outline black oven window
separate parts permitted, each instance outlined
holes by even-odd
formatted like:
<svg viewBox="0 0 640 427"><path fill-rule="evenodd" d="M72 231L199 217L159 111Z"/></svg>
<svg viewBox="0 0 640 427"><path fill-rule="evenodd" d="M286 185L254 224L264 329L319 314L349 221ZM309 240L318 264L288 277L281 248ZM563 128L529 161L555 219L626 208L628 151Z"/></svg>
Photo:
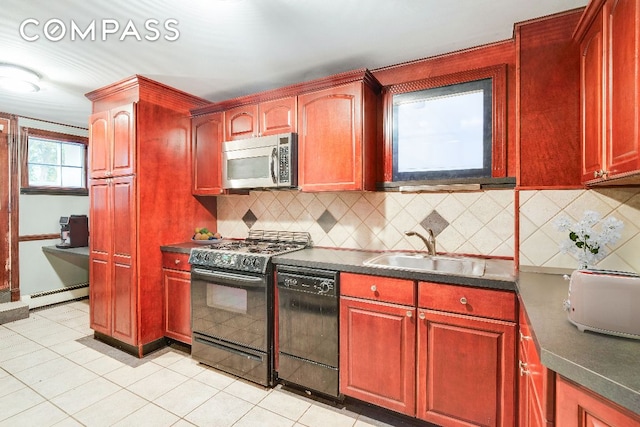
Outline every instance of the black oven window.
<svg viewBox="0 0 640 427"><path fill-rule="evenodd" d="M225 286L207 283L207 307L216 308L236 313L247 314L247 303L248 299L246 290Z"/></svg>

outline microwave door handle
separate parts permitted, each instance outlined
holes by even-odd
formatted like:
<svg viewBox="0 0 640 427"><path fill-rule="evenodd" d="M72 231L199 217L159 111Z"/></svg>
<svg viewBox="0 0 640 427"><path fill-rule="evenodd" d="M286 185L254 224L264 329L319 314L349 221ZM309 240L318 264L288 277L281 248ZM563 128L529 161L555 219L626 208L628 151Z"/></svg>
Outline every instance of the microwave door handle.
<svg viewBox="0 0 640 427"><path fill-rule="evenodd" d="M277 160L278 156L278 152L277 148L274 147L272 151L271 158L271 162L270 166L271 172L271 176L274 184L277 184L276 171Z"/></svg>

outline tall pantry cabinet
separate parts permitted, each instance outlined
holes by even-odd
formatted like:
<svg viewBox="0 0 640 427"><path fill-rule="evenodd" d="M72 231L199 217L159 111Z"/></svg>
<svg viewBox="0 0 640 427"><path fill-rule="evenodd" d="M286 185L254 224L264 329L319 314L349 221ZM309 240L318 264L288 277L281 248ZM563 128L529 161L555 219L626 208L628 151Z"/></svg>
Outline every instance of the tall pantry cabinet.
<svg viewBox="0 0 640 427"><path fill-rule="evenodd" d="M164 344L162 256L159 246L190 240L194 227L204 226L215 230L215 198L195 198L191 191L190 109L205 105L205 101L138 75L86 94L93 104L89 121L90 271L90 326L95 332L95 337L141 357Z"/></svg>

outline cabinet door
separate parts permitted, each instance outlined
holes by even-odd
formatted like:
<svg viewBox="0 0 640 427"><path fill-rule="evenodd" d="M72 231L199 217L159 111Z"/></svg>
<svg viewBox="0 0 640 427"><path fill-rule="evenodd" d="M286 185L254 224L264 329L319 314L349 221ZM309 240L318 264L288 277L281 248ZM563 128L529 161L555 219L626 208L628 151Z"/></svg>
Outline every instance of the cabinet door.
<svg viewBox="0 0 640 427"><path fill-rule="evenodd" d="M169 337L191 345L191 308L190 285L190 273L176 270L163 269L164 298L165 304L165 336Z"/></svg>
<svg viewBox="0 0 640 427"><path fill-rule="evenodd" d="M603 169L604 138L603 115L604 88L603 61L604 57L603 46L602 12L595 19L593 25L584 38L581 44L581 111L582 163L582 183L598 178L598 172Z"/></svg>
<svg viewBox="0 0 640 427"><path fill-rule="evenodd" d="M415 307L367 301L345 297L340 298L340 393L405 414L413 416L415 412Z"/></svg>
<svg viewBox="0 0 640 427"><path fill-rule="evenodd" d="M195 118L192 121L192 191L196 195L217 195L222 193L221 180L221 145L224 140L224 130L223 113L215 113L204 116Z"/></svg>
<svg viewBox="0 0 640 427"><path fill-rule="evenodd" d="M110 170L111 158L111 148L109 130L109 112L105 111L91 115L89 119L89 164L90 178L100 178L107 177Z"/></svg>
<svg viewBox="0 0 640 427"><path fill-rule="evenodd" d="M638 0L609 0L605 5L604 11L606 30L608 38L609 59L607 80L609 84L609 106L610 112L607 116L609 123L610 139L606 156L607 164L606 169L611 176L639 170L640 165L640 159L638 135L638 110L640 106L640 81L638 77L639 67L638 51L640 47L639 33L640 29L640 23L638 14L639 8Z"/></svg>
<svg viewBox="0 0 640 427"><path fill-rule="evenodd" d="M290 97L271 101L261 102L258 107L259 111L260 123L259 122L260 135L264 136L283 133L297 132L297 118L296 97Z"/></svg>
<svg viewBox="0 0 640 427"><path fill-rule="evenodd" d="M113 327L112 336L122 341L133 345L137 344L137 321L136 317L137 307L136 276L135 254L136 242L136 211L134 177L130 176L112 179L111 190L113 223L112 236L113 244L112 249L113 253L112 305Z"/></svg>
<svg viewBox="0 0 640 427"><path fill-rule="evenodd" d="M298 140L299 160L299 185L303 191L320 191L363 190L363 152L362 148L363 122L363 90L362 83L356 82L349 84L302 95L298 97L299 136Z"/></svg>
<svg viewBox="0 0 640 427"><path fill-rule="evenodd" d="M252 104L227 110L224 114L225 116L226 138L228 140L233 140L242 139L259 136L258 125L258 104Z"/></svg>
<svg viewBox="0 0 640 427"><path fill-rule="evenodd" d="M556 425L563 427L581 427L585 426L604 427L636 427L640 426L640 416L629 411L600 396L572 383L558 375L556 383Z"/></svg>
<svg viewBox="0 0 640 427"><path fill-rule="evenodd" d="M417 417L439 425L456 426L515 426L515 323L419 309L417 348Z"/></svg>
<svg viewBox="0 0 640 427"><path fill-rule="evenodd" d="M111 270L110 266L111 260L111 226L112 222L110 210L110 183L106 178L99 180L93 180L89 188L90 216L89 215L91 237L90 242L90 258L89 267L90 285L89 289L90 295L90 327L96 331L111 336Z"/></svg>
<svg viewBox="0 0 640 427"><path fill-rule="evenodd" d="M135 104L130 104L110 110L111 122L112 139L111 168L111 176L120 176L133 174L135 170L135 123L134 112Z"/></svg>

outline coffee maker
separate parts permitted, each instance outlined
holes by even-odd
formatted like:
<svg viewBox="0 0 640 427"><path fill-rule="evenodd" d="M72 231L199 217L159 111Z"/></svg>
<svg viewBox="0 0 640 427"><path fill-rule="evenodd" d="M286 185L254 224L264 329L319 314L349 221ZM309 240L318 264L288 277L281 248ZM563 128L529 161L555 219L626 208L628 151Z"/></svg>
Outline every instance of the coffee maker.
<svg viewBox="0 0 640 427"><path fill-rule="evenodd" d="M60 237L61 241L56 247L63 249L88 246L88 217L85 215L72 215L70 216L60 217L59 223L61 227Z"/></svg>

